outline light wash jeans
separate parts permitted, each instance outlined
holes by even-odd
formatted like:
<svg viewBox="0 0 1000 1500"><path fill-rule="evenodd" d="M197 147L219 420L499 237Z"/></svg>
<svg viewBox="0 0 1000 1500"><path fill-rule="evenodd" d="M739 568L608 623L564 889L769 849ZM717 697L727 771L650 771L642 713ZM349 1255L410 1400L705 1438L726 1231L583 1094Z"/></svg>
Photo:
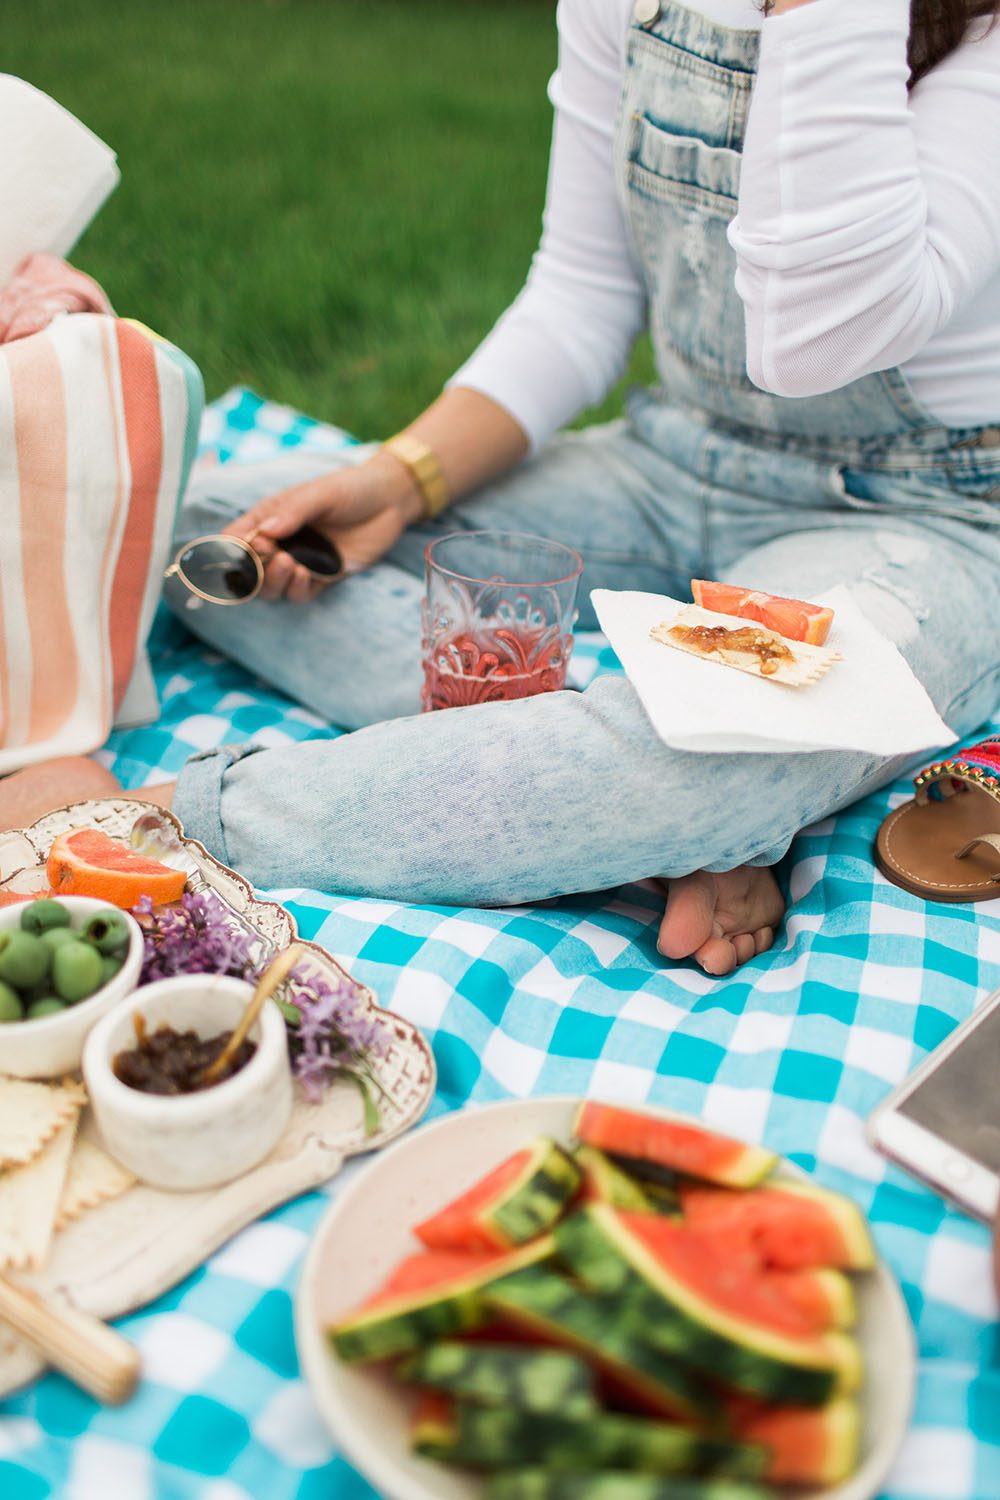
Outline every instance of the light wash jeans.
<svg viewBox="0 0 1000 1500"><path fill-rule="evenodd" d="M257 602L238 608L185 610L184 590L171 595L181 614L206 640L336 724L371 727L336 740L278 749L226 748L192 758L182 772L174 806L188 833L261 886L299 885L413 901L490 905L533 901L647 877L778 861L797 831L898 775L903 763L850 753L714 756L677 752L659 741L627 679L601 676L586 691L414 716L419 699L422 548L437 528L416 528L373 570L335 586L310 605ZM844 582L874 624L895 641L958 736L971 732L994 710L1000 693L1000 535L992 501L963 496L931 466L922 474L866 474L724 438L710 424L643 395L633 400L631 421L562 437L505 481L450 511L442 528L530 529L573 545L585 557L583 622L589 626L589 588L638 588L684 596L691 576L715 577L806 599ZM263 495L321 471L330 461L291 455L276 464L230 465L198 480L183 511L181 539L216 529ZM969 465L965 488L982 493L1000 479L991 450L983 470Z"/></svg>

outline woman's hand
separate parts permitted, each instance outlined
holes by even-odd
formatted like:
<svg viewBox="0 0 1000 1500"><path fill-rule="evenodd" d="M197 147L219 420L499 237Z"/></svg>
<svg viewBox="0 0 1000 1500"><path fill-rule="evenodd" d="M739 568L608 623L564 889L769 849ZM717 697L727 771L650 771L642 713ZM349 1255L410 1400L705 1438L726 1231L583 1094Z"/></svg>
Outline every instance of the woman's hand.
<svg viewBox="0 0 1000 1500"><path fill-rule="evenodd" d="M768 7L768 15L777 15L795 9L807 4L812 3L812 0L774 0L774 3Z"/></svg>
<svg viewBox="0 0 1000 1500"><path fill-rule="evenodd" d="M262 596L272 600L284 597L295 603L308 603L328 586L294 561L277 543L307 524L319 530L337 549L349 574L370 566L394 545L405 528L419 518L423 509L420 493L408 469L393 455L379 451L361 465L343 468L269 496L227 527L226 531L250 541L266 566Z"/></svg>
<svg viewBox="0 0 1000 1500"><path fill-rule="evenodd" d="M39 253L27 257L18 267L12 279L0 292L0 344L23 338L44 330L59 314L86 312L112 315L113 309L101 287L91 278L57 257Z"/></svg>
<svg viewBox="0 0 1000 1500"><path fill-rule="evenodd" d="M341 469L270 496L227 527L226 531L250 540L265 564L264 597L305 603L316 597L327 584L314 578L275 543L307 524L316 528L339 550L347 572L357 572L373 564L393 546L405 528L424 515L424 499L408 467L391 453L381 449L362 465ZM517 422L500 404L472 389L450 387L405 430L436 453L450 498L457 499L513 467L527 452L528 438Z"/></svg>

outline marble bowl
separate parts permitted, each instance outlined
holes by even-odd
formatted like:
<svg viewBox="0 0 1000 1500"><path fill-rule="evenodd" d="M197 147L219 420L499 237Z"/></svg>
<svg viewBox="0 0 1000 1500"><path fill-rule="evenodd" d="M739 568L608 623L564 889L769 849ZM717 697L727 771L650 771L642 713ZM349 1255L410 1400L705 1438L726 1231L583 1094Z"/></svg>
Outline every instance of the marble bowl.
<svg viewBox="0 0 1000 1500"><path fill-rule="evenodd" d="M250 1002L254 986L239 979L212 975L184 975L146 985L94 1027L84 1048L83 1072L97 1124L106 1149L145 1182L161 1189L194 1190L220 1185L242 1175L269 1154L285 1130L292 1110L292 1083L284 1019L274 1002L267 1002L249 1035L258 1048L246 1066L225 1081L194 1093L175 1096L150 1095L120 1082L111 1068L115 1055L135 1045L134 1015L141 1014L150 1032L165 1023L180 1033L189 1029L206 1038L234 1028Z"/></svg>
<svg viewBox="0 0 1000 1500"><path fill-rule="evenodd" d="M117 974L90 997L67 1007L64 1011L32 1020L15 1021L0 1026L0 1073L18 1077L38 1079L60 1077L79 1068L85 1040L92 1027L129 995L137 983L142 963L143 939L141 931L134 918L122 912L130 928L130 940L122 965ZM93 915L113 908L106 901L78 896L58 896L58 900L71 913L71 927L81 929ZM25 902L0 908L0 931L18 929Z"/></svg>

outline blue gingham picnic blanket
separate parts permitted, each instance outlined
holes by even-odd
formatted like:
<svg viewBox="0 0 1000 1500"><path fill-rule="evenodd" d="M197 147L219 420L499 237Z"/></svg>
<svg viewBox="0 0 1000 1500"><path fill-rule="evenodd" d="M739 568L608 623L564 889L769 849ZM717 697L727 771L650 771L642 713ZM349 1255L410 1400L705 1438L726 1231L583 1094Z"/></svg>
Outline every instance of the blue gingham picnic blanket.
<svg viewBox="0 0 1000 1500"><path fill-rule="evenodd" d="M644 888L573 898L537 909L490 911L408 906L302 890L279 892L307 937L316 939L433 1040L440 1077L434 1112L529 1094L574 1093L667 1104L768 1145L857 1200L870 1216L880 1250L899 1278L919 1336L919 1384L912 1429L885 1492L885 1500L1000 1500L1000 1353L985 1231L869 1151L861 1124L877 1102L1000 981L1000 902L954 907L928 905L884 881L873 868L870 845L881 818L909 792L902 784L802 833L787 863L788 920L776 948L723 979L710 979L690 964L665 967L654 949L659 902ZM0 1498L14 1500L371 1500L371 1487L336 1454L299 1375L292 1335L292 1297L307 1240L343 1178L248 1227L170 1294L120 1325L141 1349L146 1373L139 1394L123 1409L106 1411L55 1374L0 1406ZM205 654L173 621L159 624L153 648L164 711L157 726L114 735L104 757L129 786L171 777L190 752L247 737L271 744L326 737L335 732L231 664ZM240 389L208 408L203 447L222 461L300 445L334 453L352 439ZM619 668L606 643L595 635L578 641L576 680Z"/></svg>

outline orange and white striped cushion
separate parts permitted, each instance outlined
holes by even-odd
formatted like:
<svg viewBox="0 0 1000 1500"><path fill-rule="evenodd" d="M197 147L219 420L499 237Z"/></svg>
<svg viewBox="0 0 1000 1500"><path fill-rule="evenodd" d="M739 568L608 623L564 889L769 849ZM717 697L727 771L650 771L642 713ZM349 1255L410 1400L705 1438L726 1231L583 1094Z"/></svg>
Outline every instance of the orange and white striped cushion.
<svg viewBox="0 0 1000 1500"><path fill-rule="evenodd" d="M144 646L159 595L177 508L191 463L202 398L200 378L188 359L139 325L100 315L78 314L58 319L43 332L0 347L0 774L51 756L90 751L103 743L117 715L132 722L155 716L157 707Z"/></svg>

